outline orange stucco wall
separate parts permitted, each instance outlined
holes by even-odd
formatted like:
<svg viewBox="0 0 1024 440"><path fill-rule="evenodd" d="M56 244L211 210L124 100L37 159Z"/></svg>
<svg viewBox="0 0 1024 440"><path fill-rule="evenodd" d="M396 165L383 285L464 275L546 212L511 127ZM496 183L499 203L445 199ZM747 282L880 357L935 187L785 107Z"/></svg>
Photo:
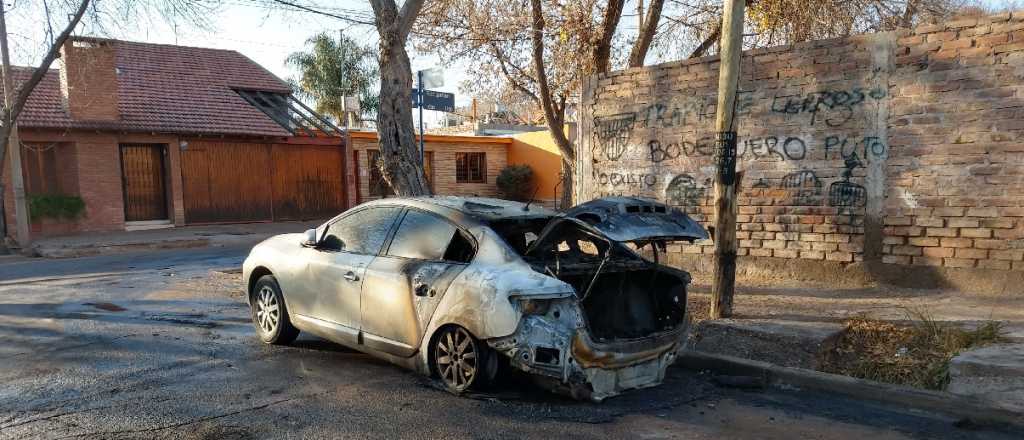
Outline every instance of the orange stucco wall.
<svg viewBox="0 0 1024 440"><path fill-rule="evenodd" d="M548 131L540 131L518 134L513 137L513 141L508 150L508 165L523 164L530 166L533 171L534 182L537 186L537 194L535 198L542 201L549 201L557 198L555 188L559 181L559 174L561 170L561 155L552 137Z"/></svg>

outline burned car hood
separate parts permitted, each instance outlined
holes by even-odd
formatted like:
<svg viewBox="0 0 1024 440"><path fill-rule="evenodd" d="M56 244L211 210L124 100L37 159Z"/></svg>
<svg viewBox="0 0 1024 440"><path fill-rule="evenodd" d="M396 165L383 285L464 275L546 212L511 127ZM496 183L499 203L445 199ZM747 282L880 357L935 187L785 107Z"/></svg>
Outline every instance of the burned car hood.
<svg viewBox="0 0 1024 440"><path fill-rule="evenodd" d="M583 222L614 241L641 244L651 242L684 241L691 242L709 237L708 232L698 223L681 211L653 200L631 197L608 197L589 201L569 209L562 217L574 218Z"/></svg>

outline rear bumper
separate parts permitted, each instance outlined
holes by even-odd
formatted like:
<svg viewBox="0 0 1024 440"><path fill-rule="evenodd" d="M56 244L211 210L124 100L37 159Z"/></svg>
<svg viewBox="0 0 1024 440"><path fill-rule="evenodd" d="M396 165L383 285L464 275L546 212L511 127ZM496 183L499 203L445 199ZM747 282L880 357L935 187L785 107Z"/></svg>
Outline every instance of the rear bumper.
<svg viewBox="0 0 1024 440"><path fill-rule="evenodd" d="M513 367L535 375L541 384L554 391L570 395L576 399L599 401L622 393L629 390L655 386L663 382L666 369L675 361L676 356L687 340L689 333L689 316L675 329L635 340L606 342L593 341L585 328L571 328L560 327L540 317L524 317L517 332L511 336L488 341L491 346L508 357Z"/></svg>

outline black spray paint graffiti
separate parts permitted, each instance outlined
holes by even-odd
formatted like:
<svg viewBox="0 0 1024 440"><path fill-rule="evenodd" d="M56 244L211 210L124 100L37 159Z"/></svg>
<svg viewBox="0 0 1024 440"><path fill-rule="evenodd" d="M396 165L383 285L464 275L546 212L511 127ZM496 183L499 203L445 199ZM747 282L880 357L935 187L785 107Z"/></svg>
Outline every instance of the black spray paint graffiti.
<svg viewBox="0 0 1024 440"><path fill-rule="evenodd" d="M848 90L828 90L810 93L802 97L787 97L777 96L773 98L771 108L773 112L791 114L798 114L805 113L810 114L810 124L814 125L819 118L823 118L826 124L831 127L841 126L853 117L855 108L864 104L870 99L876 101L884 99L887 95L887 90L881 87L876 87L869 90L859 87Z"/></svg>
<svg viewBox="0 0 1024 440"><path fill-rule="evenodd" d="M628 186L632 187L647 188L655 186L658 180L656 175L652 174L611 173L600 173L597 177L598 184L605 186L618 187Z"/></svg>
<svg viewBox="0 0 1024 440"><path fill-rule="evenodd" d="M665 198L667 202L672 205L697 206L701 204L706 194L706 188L699 186L696 180L691 176L687 174L681 174L674 177L669 183L665 191Z"/></svg>
<svg viewBox="0 0 1024 440"><path fill-rule="evenodd" d="M768 136L744 139L737 145L737 154L738 158L768 159L786 161L800 161L808 158L809 144L800 137L788 137ZM864 137L860 139L834 136L825 137L824 146L824 155L826 160L845 158L853 155L883 159L887 156L887 147L880 138L872 136ZM713 138L704 137L694 141L685 141L664 143L659 140L648 141L649 160L655 164L681 157L712 157L715 153L715 143Z"/></svg>
<svg viewBox="0 0 1024 440"><path fill-rule="evenodd" d="M619 114L601 117L595 117L593 122L595 139L593 150L595 156L600 152L609 160L614 161L619 159L625 153L629 139L636 121L636 113L621 113Z"/></svg>
<svg viewBox="0 0 1024 440"><path fill-rule="evenodd" d="M754 138L746 139L737 144L737 157L745 159L749 153L755 159L775 158L796 161L805 159L807 154L807 143L798 137L789 137L783 138L772 136ZM712 157L715 153L715 142L713 138L706 137L693 141L686 141L663 143L658 140L652 140L648 142L649 156L651 162L658 163L680 157Z"/></svg>
<svg viewBox="0 0 1024 440"><path fill-rule="evenodd" d="M887 157L887 147L879 137L869 136L863 138L858 142L845 137L841 138L838 136L828 136L825 140L824 152L826 161L837 158L847 159L851 157L857 158L859 163L859 157L869 158L884 159Z"/></svg>
<svg viewBox="0 0 1024 440"><path fill-rule="evenodd" d="M794 203L798 205L815 206L821 204L822 186L822 182L812 170L802 170L784 176L781 182L780 187L792 193Z"/></svg>
<svg viewBox="0 0 1024 440"><path fill-rule="evenodd" d="M861 185L850 182L855 167L863 167L863 164L855 153L845 158L845 169L842 174L844 180L831 183L829 190L829 205L842 208L850 208L864 206L866 199L866 189Z"/></svg>

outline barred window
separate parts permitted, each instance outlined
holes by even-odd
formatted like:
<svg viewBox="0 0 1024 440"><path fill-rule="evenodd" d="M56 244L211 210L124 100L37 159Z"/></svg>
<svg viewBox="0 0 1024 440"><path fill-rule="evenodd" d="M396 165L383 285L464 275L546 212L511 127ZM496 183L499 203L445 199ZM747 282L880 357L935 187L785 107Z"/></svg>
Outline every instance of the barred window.
<svg viewBox="0 0 1024 440"><path fill-rule="evenodd" d="M470 153L456 153L456 183L482 183L486 182L486 153L480 152L474 152Z"/></svg>

